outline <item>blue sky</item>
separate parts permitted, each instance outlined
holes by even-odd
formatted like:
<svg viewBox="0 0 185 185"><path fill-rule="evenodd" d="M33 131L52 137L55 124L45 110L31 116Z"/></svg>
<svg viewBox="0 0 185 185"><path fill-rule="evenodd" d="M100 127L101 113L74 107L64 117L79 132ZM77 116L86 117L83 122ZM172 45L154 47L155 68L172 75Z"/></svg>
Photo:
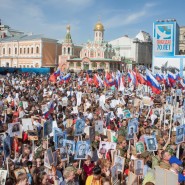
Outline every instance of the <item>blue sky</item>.
<svg viewBox="0 0 185 185"><path fill-rule="evenodd" d="M72 38L74 42L80 44L85 42L88 40L93 40L93 28L99 17L105 28L105 40L109 41L115 39L124 35L128 35L130 37L135 37L140 30L143 30L152 34L152 27L155 20L175 18L180 26L185 26L185 15L184 11L185 5L185 0L120 0L0 0L0 16L2 23L10 26L15 29L26 32L31 32L35 34L43 34L48 37L62 41L65 36L67 23L71 25Z"/></svg>

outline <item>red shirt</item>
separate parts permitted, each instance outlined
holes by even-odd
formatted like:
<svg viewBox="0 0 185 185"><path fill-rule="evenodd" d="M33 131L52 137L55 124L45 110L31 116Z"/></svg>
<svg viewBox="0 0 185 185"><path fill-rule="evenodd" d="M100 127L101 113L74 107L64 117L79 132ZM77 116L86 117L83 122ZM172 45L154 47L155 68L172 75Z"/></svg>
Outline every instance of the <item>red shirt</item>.
<svg viewBox="0 0 185 185"><path fill-rule="evenodd" d="M92 162L88 167L85 163L83 166L84 171L87 177L90 175L92 175L93 167L94 169L94 165Z"/></svg>

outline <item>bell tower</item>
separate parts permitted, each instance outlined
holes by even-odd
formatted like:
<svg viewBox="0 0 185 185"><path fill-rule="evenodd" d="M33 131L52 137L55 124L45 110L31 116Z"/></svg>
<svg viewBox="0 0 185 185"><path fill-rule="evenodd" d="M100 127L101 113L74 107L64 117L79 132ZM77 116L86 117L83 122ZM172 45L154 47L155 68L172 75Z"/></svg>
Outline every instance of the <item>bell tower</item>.
<svg viewBox="0 0 185 185"><path fill-rule="evenodd" d="M104 39L104 30L105 32L103 24L99 21L98 21L95 26L94 29L94 42L98 43L102 43Z"/></svg>
<svg viewBox="0 0 185 185"><path fill-rule="evenodd" d="M62 55L68 56L72 56L74 53L74 45L73 44L71 35L70 30L70 25L67 25L66 28L66 33L67 31L65 38L65 40L62 45Z"/></svg>

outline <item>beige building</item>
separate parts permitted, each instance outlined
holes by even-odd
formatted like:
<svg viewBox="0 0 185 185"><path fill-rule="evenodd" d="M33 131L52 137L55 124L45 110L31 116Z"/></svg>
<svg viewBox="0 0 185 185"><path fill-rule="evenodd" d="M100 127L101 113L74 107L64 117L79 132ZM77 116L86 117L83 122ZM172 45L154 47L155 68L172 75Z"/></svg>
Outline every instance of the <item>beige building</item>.
<svg viewBox="0 0 185 185"><path fill-rule="evenodd" d="M57 43L57 40L42 37L41 35L22 35L18 36L1 38L0 41L0 67L19 67L26 68L33 67L37 68L42 67L49 67L53 68L57 66L58 58L58 54L60 54L61 49L60 47L61 45Z"/></svg>
<svg viewBox="0 0 185 185"><path fill-rule="evenodd" d="M179 41L179 54L181 55L185 55L185 26L180 27L180 28L179 32L180 30Z"/></svg>

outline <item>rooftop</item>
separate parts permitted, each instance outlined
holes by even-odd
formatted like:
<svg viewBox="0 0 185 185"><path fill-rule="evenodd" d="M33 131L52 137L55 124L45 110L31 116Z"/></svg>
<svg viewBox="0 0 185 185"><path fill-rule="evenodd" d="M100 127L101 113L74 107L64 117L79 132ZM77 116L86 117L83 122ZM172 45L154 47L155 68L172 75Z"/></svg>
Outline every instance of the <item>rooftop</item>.
<svg viewBox="0 0 185 185"><path fill-rule="evenodd" d="M7 42L20 41L24 41L37 40L41 40L39 39L45 40L56 41L58 40L43 37L43 35L19 35L21 36L7 37L0 39L1 42Z"/></svg>

